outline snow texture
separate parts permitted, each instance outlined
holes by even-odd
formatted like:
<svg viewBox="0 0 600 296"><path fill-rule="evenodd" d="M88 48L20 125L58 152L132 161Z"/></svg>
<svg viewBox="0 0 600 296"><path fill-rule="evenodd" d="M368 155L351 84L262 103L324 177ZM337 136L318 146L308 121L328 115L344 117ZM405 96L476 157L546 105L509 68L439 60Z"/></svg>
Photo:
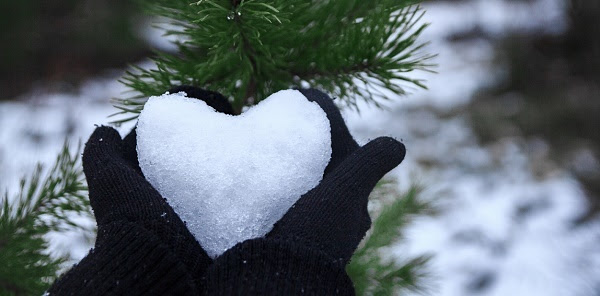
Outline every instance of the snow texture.
<svg viewBox="0 0 600 296"><path fill-rule="evenodd" d="M308 101L298 90L284 90L274 94L238 117L219 113L202 101L185 97L185 93L167 94L149 99L140 115L138 122L137 150L141 169L148 180L168 201L209 255L214 258L239 242L267 234L273 226L301 196L320 182L331 155L331 139L329 122L323 110L315 103Z"/></svg>

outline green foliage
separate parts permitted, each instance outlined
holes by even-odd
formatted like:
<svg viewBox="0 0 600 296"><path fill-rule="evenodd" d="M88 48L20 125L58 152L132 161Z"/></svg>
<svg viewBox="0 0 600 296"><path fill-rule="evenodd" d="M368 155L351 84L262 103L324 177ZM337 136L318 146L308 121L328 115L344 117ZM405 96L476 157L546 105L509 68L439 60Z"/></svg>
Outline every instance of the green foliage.
<svg viewBox="0 0 600 296"><path fill-rule="evenodd" d="M60 231L77 226L70 218L70 213L87 214L89 210L84 181L77 153L71 154L69 146L65 144L54 165L43 179L43 168L39 164L28 180L23 179L20 184L20 191L15 197L9 197L7 192L1 201L0 222L0 295L41 295L57 275L63 259L52 258L47 252L47 243L43 236L52 231Z"/></svg>
<svg viewBox="0 0 600 296"><path fill-rule="evenodd" d="M347 268L348 273L354 282L357 295L392 295L403 290L409 290L421 292L425 290L423 283L427 275L425 271L429 257L425 256L413 258L407 258L401 262L392 259L384 260L381 255L380 250L402 240L402 231L414 217L433 213L431 204L420 199L418 187L412 187L407 193L400 195L392 190L389 190L393 184L381 182L371 196L380 203L383 198L394 199L390 202L382 202L382 210L374 221L370 233L356 252Z"/></svg>
<svg viewBox="0 0 600 296"><path fill-rule="evenodd" d="M417 69L428 70L430 55L420 53L424 44L416 42L425 25L418 22L423 13L413 0L263 0L203 0L193 3L188 0L155 0L146 5L150 13L170 18L177 28L168 30L167 34L181 37L178 54L157 53L154 59L156 69L149 70L136 67L127 73L122 81L137 93L131 97L115 100L115 106L130 117L118 120L120 122L135 119L149 96L162 94L174 85L189 84L220 92L231 98L235 109L239 112L243 106L255 104L275 91L306 85L319 88L336 97L340 97L347 106L354 107L359 99L378 104L379 99L386 99L385 90L398 94L406 93L403 85L424 86L420 80L409 78L406 73Z"/></svg>

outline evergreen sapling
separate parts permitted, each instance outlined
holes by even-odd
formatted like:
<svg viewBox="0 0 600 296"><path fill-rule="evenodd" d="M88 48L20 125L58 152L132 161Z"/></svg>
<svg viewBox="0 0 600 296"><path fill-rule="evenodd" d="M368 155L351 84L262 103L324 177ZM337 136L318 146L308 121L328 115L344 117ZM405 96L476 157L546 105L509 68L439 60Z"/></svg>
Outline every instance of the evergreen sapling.
<svg viewBox="0 0 600 296"><path fill-rule="evenodd" d="M272 93L283 89L305 87L319 88L336 98L340 107L348 107L358 111L359 100L379 106L391 96L405 95L408 87L424 87L423 81L411 78L408 73L416 70L431 71L431 55L423 52L424 44L417 39L427 25L420 22L423 12L415 0L324 0L202 0L192 3L188 0L156 0L142 3L149 13L169 19L173 26L165 34L178 36L177 53L157 52L153 60L157 67L150 69L133 66L121 80L134 91L130 97L113 99L117 112L116 124L136 119L147 99L182 84L193 85L221 93L228 97L237 113L244 107L256 104ZM78 160L65 147L46 180L42 182L39 168L21 187L21 192L17 198L3 197L0 218L0 261L7 262L0 270L0 292L10 294L40 294L58 274L62 261L46 254L47 243L43 235L73 223L68 212L89 213L83 177ZM404 263L383 261L379 253L380 248L402 240L401 231L414 216L430 213L430 205L420 199L418 190L412 189L405 194L390 193L390 186L383 184L376 188L372 196L394 197L373 222L371 233L357 250L347 268L359 295L390 295L403 290L423 291L427 257L405 258Z"/></svg>
<svg viewBox="0 0 600 296"><path fill-rule="evenodd" d="M14 196L9 196L7 192L1 200L0 217L0 271L0 295L41 295L57 277L66 258L57 258L48 254L48 243L45 236L51 232L59 232L82 226L73 221L74 215L90 215L85 183L78 154L79 148L74 154L66 143L52 168L45 174L42 166L38 165L28 179L22 179L19 192Z"/></svg>

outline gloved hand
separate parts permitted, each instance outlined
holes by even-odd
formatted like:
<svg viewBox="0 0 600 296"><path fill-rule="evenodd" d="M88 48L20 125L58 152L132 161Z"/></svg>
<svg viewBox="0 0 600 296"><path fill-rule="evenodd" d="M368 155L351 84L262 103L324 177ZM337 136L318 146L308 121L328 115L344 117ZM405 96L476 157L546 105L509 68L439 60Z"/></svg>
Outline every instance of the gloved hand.
<svg viewBox="0 0 600 296"><path fill-rule="evenodd" d="M332 155L320 184L300 198L292 208L277 222L266 238L287 241L292 241L328 255L334 260L346 264L371 225L371 220L367 210L368 197L379 180L387 173L401 163L405 156L405 146L391 137L380 137L360 147L351 136L339 110L327 95L315 89L300 90L309 100L317 103L326 113L331 125Z"/></svg>
<svg viewBox="0 0 600 296"><path fill-rule="evenodd" d="M113 294L142 295L165 295L198 294L201 290L202 277L206 269L212 261L167 202L151 185L144 177L139 166L136 149L136 132L134 128L122 141L117 131L109 127L97 127L86 144L82 159L84 171L88 183L90 203L97 221L98 232L94 250L50 289L51 295L72 294L76 295L87 294L98 295ZM184 86L171 89L171 93L185 91L188 95L202 100L221 113L233 114L233 108L221 94Z"/></svg>
<svg viewBox="0 0 600 296"><path fill-rule="evenodd" d="M97 128L86 145L83 161L90 192L90 199L98 225L98 236L95 249L48 290L51 295L100 295L109 294L148 295L192 295L198 293L213 295L245 294L249 295L334 294L354 294L353 286L343 269L370 225L370 219L366 209L368 195L381 177L402 161L405 151L403 145L390 138L379 138L362 147L358 146L349 133L337 108L325 94L315 90L300 90L309 100L317 102L326 113L331 125L332 141L332 156L320 184L300 198L266 237L245 241L228 250L213 263L172 209L144 178L137 162L135 130L122 140L115 130L105 127ZM181 87L170 92L186 91L188 96L201 98L217 110L229 114L233 113L231 107L219 94L188 87Z"/></svg>
<svg viewBox="0 0 600 296"><path fill-rule="evenodd" d="M235 246L216 259L214 264L209 268L206 277L207 281L205 293L209 295L230 295L235 294L258 295L330 295L334 294L349 295L354 294L353 285L343 270L372 223L367 210L368 197L378 181L388 172L402 162L405 155L405 148L403 144L389 137L378 138L361 147L353 139L338 109L333 102L326 94L314 89L299 90L311 101L318 103L327 115L331 125L332 155L320 184L302 196L274 226L266 237L248 240Z"/></svg>

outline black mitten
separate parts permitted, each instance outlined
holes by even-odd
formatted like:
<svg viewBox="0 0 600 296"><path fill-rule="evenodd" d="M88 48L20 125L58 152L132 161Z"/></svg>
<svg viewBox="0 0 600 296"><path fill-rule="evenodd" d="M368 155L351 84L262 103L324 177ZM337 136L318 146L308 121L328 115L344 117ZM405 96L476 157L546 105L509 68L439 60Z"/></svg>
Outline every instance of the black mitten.
<svg viewBox="0 0 600 296"><path fill-rule="evenodd" d="M319 185L302 196L274 226L271 232L264 238L253 239L240 243L217 258L206 274L206 293L220 295L242 294L253 295L330 295L334 294L349 295L354 294L353 286L344 269L361 240L370 226L371 222L367 209L368 197L376 184L386 173L401 163L405 155L405 148L403 144L389 137L378 138L361 147L355 141L350 134L338 109L330 98L317 89L300 90L309 100L317 103L326 113L331 125L332 156Z"/></svg>
<svg viewBox="0 0 600 296"><path fill-rule="evenodd" d="M319 185L301 197L274 227L266 238L287 241L292 241L327 254L334 260L346 264L371 225L371 221L367 209L368 198L377 183L383 176L402 162L406 152L403 144L390 137L380 137L360 147L351 136L338 109L327 95L314 89L300 90L309 100L317 102L326 113L331 124L332 156L323 178Z"/></svg>
<svg viewBox="0 0 600 296"><path fill-rule="evenodd" d="M98 234L94 249L77 265L55 283L49 291L51 295L105 295L109 294L126 295L193 295L201 292L202 277L206 269L212 261L167 202L142 175L137 158L135 129L122 141L117 131L109 127L98 127L91 136L86 144L83 155L83 165L89 189L89 198L98 226ZM196 95L218 111L233 114L232 108L224 97L218 94L189 87L179 87L170 92L186 91L189 97Z"/></svg>

